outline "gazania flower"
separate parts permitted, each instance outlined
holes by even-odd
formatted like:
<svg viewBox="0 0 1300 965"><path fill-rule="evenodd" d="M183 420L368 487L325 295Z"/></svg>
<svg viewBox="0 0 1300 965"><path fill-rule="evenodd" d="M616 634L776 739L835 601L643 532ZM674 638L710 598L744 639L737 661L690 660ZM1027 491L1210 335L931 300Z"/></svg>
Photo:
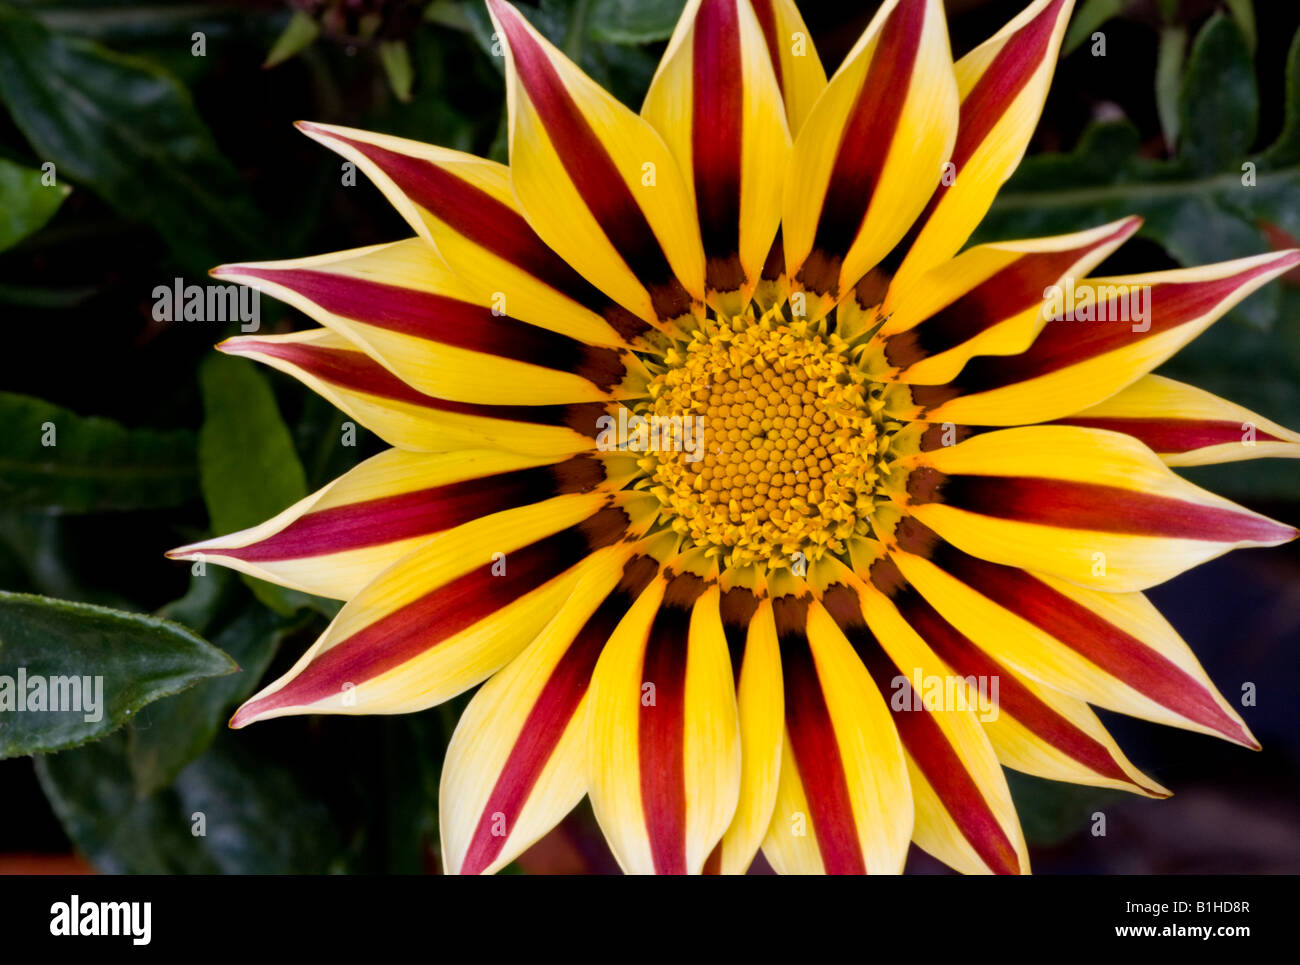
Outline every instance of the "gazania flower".
<svg viewBox="0 0 1300 965"><path fill-rule="evenodd" d="M1159 797L1168 793L1126 760L1089 705L1255 745L1247 727L1141 591L1234 547L1285 543L1297 533L1185 482L1168 467L1300 453L1300 436L1198 389L1148 373L1248 294L1300 262L1294 250L1188 270L1100 279L1087 275L1140 226L1133 218L1063 236L962 248L1024 151L1041 111L1071 0L1041 0L954 64L939 0L888 0L829 82L790 0L693 0L686 8L638 116L600 89L502 0L488 1L507 63L510 166L381 134L308 123L301 128L372 177L416 232L411 240L293 261L225 266L213 273L278 296L324 325L291 335L236 337L220 347L295 375L394 446L257 528L176 550L347 604L297 665L238 709L233 727L288 714L417 712L478 685L449 747L441 788L442 857L450 873L500 869L587 796L615 856L627 872L744 872L760 849L780 872L899 872L911 842L963 872L1027 872L1027 853L1002 768Z"/></svg>

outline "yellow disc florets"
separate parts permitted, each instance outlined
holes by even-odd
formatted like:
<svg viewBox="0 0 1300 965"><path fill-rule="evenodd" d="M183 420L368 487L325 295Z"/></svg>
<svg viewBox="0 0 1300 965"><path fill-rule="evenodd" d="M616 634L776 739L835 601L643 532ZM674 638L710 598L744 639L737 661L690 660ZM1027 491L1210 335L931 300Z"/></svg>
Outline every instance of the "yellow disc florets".
<svg viewBox="0 0 1300 965"><path fill-rule="evenodd" d="M850 535L867 533L878 477L877 462L884 442L869 381L850 358L843 339L775 309L756 319L751 310L733 318L710 318L683 344L667 350L664 369L649 385L649 400L635 409L661 441L640 462L661 504L665 520L678 532L733 567L757 563L796 567L828 551L841 554Z"/></svg>

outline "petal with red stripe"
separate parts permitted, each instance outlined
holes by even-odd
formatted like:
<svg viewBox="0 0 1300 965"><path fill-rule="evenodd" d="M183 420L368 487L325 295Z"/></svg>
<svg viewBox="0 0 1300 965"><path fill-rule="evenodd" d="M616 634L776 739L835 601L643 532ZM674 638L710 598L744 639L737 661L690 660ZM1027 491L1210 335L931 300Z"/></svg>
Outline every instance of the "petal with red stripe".
<svg viewBox="0 0 1300 965"><path fill-rule="evenodd" d="M1300 262L1300 251L1285 251L1196 268L1109 278L1094 278L1064 285L1048 296L1050 319L1029 348L1020 355L972 358L948 385L897 387L886 408L893 415L936 422L978 425L1021 425L1063 418L1106 399L1161 364L1253 291Z"/></svg>
<svg viewBox="0 0 1300 965"><path fill-rule="evenodd" d="M659 573L665 548L663 539L626 550L621 567L612 564L586 573L552 620L524 652L486 682L467 707L450 742L443 767L439 804L444 866L448 873L476 874L498 871L557 823L587 792L587 694L594 669L608 638L643 591Z"/></svg>
<svg viewBox="0 0 1300 965"><path fill-rule="evenodd" d="M595 815L621 867L628 873L700 874L735 813L740 785L741 749L732 671L719 612L720 592L711 568L697 559L680 558L670 563L663 576L639 598L612 636L596 668L590 696L590 793Z"/></svg>
<svg viewBox="0 0 1300 965"><path fill-rule="evenodd" d="M759 23L777 84L783 100L788 131L796 137L827 85L826 75L809 32L793 0L752 0L751 6ZM788 295L783 238L779 228L761 270L755 298L763 310L784 302Z"/></svg>
<svg viewBox="0 0 1300 965"><path fill-rule="evenodd" d="M914 842L962 873L1028 873L1028 856L1016 813L1000 764L974 713L982 696L962 678L950 675L911 628L876 590L858 580L842 563L827 557L818 566L814 577L820 600L862 661L880 693L885 694L906 755L915 811Z"/></svg>
<svg viewBox="0 0 1300 965"><path fill-rule="evenodd" d="M903 260L891 284L889 297L904 296L922 274L959 251L989 209L998 190L1020 163L1040 116L1074 0L1036 0L994 36L957 61L954 69L960 96L960 117L956 141L948 158L951 166L900 248Z"/></svg>
<svg viewBox="0 0 1300 965"><path fill-rule="evenodd" d="M491 405L447 401L417 391L342 337L325 328L274 336L233 337L217 346L224 353L254 358L298 379L391 445L418 452L492 447L533 455L554 456L593 450L607 408L598 402L563 405Z"/></svg>
<svg viewBox="0 0 1300 965"><path fill-rule="evenodd" d="M347 338L416 389L442 398L490 404L549 404L619 398L642 393L647 375L634 354L626 349L587 344L578 339L514 319L489 302L477 301L423 239L417 239L294 260L221 266L212 275L232 279L282 299Z"/></svg>
<svg viewBox="0 0 1300 965"><path fill-rule="evenodd" d="M278 716L306 713L406 713L433 706L482 681L519 653L555 613L583 574L618 557L624 537L648 524L654 513L648 497L626 492L568 495L469 522L429 540L381 574L345 606L324 633L291 670L245 703L230 722L235 727Z"/></svg>
<svg viewBox="0 0 1300 965"><path fill-rule="evenodd" d="M698 215L705 257L705 287L710 303L728 314L739 314L749 302L770 251L781 218L781 197L790 142L782 99L761 28L747 0L693 0L685 8L646 97L641 112L665 140L683 172Z"/></svg>
<svg viewBox="0 0 1300 965"><path fill-rule="evenodd" d="M942 5L936 0L890 0L884 4L830 82L795 141L783 203L784 259L795 293L794 313L819 318L898 242L937 185L956 136L958 98Z"/></svg>
<svg viewBox="0 0 1300 965"><path fill-rule="evenodd" d="M749 868L762 843L771 820L777 792L783 736L783 699L780 655L770 601L761 578L750 570L731 570L723 575L720 612L736 687L742 754L739 798L735 815L705 869L725 874L743 874Z"/></svg>
<svg viewBox="0 0 1300 965"><path fill-rule="evenodd" d="M790 132L794 135L798 134L816 102L826 88L826 75L811 36L793 0L751 0L751 6L760 26L783 102Z"/></svg>
<svg viewBox="0 0 1300 965"><path fill-rule="evenodd" d="M593 286L539 238L525 218L512 191L509 167L483 158L398 137L331 125L303 122L298 125L304 133L355 163L372 179L416 231L431 242L476 302L498 308L511 316L593 344L616 346L635 343L653 328Z"/></svg>
<svg viewBox="0 0 1300 965"><path fill-rule="evenodd" d="M1150 720L1218 736L1248 746L1258 746L1234 709L1217 691L1186 644L1142 593L1104 593L1043 574L980 560L947 543L914 519L904 519L898 524L890 554L905 578L948 623L990 656L1035 681L1098 706Z"/></svg>
<svg viewBox="0 0 1300 965"><path fill-rule="evenodd" d="M631 475L626 459L614 465L588 454L557 461L492 450L422 453L392 449L370 458L336 480L259 526L172 550L166 555L176 559L202 559L309 593L340 599L352 598L385 569L436 534L481 517L561 495L619 488Z"/></svg>
<svg viewBox="0 0 1300 965"><path fill-rule="evenodd" d="M932 270L910 295L894 309L882 308L883 322L867 350L864 363L879 381L894 380L910 383L939 384L952 380L973 355L1014 355L1028 348L1045 323L1043 293L1070 277L1082 277L1116 249L1141 225L1141 219L1129 218L1091 230L1063 236L976 246Z"/></svg>
<svg viewBox="0 0 1300 965"><path fill-rule="evenodd" d="M652 126L613 98L546 40L512 6L500 0L489 0L489 12L506 49L511 173L515 192L533 229L554 250L597 287L647 321L676 319L699 310L704 293L704 259L695 211L677 163Z"/></svg>
<svg viewBox="0 0 1300 965"><path fill-rule="evenodd" d="M895 561L877 551L864 561L854 554L855 572L880 595L873 609L894 611L931 650L931 662L943 665L943 673L962 678L978 689L982 681L992 711L978 716L1001 764L1042 778L1126 790L1157 797L1169 796L1166 790L1131 764L1085 702L1035 682L984 651L952 625L906 580Z"/></svg>
<svg viewBox="0 0 1300 965"><path fill-rule="evenodd" d="M1056 420L1058 424L1125 432L1141 441L1169 466L1190 466L1266 457L1300 458L1300 435L1241 407L1201 389L1157 375L1148 375L1106 400L1067 418Z"/></svg>
<svg viewBox="0 0 1300 965"><path fill-rule="evenodd" d="M979 558L1051 574L1081 585L1115 593L1145 589L1237 547L1279 545L1297 536L1295 528L1244 509L1177 476L1145 446L1131 436L1098 429L1045 425L1006 429L977 435L958 444L906 457L901 464L911 467L899 499L908 512L956 547Z"/></svg>
<svg viewBox="0 0 1300 965"><path fill-rule="evenodd" d="M774 619L781 652L786 732L778 796L762 851L776 870L781 873L876 874L900 873L913 829L913 801L902 747L885 701L852 646L827 611L804 587L801 592L773 592Z"/></svg>

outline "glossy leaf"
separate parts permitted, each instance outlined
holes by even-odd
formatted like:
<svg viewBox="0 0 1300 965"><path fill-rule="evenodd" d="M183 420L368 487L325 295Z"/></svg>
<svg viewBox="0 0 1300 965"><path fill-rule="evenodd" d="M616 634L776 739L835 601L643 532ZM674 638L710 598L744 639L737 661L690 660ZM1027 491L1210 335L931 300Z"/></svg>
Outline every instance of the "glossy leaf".
<svg viewBox="0 0 1300 965"><path fill-rule="evenodd" d="M0 758L45 752L75 746L113 732L149 702L180 691L201 680L235 671L232 659L184 627L149 616L31 595L0 592L0 710Z"/></svg>
<svg viewBox="0 0 1300 965"><path fill-rule="evenodd" d="M1139 134L1128 122L1109 122L1090 127L1072 152L1040 154L1026 159L1005 187L976 235L977 242L1043 236L1078 230L1136 214L1145 218L1139 236L1158 242L1180 265L1195 266L1262 253L1274 247L1261 228L1272 222L1300 238L1300 111L1300 74L1293 45L1289 75L1288 124L1277 144L1266 152L1248 153L1257 125L1258 100L1244 43L1234 22L1225 17L1214 17L1198 34L1183 82L1182 133L1178 157L1165 161L1142 157ZM1279 318L1280 286L1269 285L1240 304L1230 315L1262 329L1270 329Z"/></svg>
<svg viewBox="0 0 1300 965"><path fill-rule="evenodd" d="M37 156L56 164L57 177L88 186L128 218L153 225L191 271L203 271L220 261L260 251L268 234L240 176L221 154L186 90L173 76L149 62L116 53L86 39L55 34L33 18L0 4L0 97Z"/></svg>
<svg viewBox="0 0 1300 965"><path fill-rule="evenodd" d="M201 487L214 533L231 533L260 523L307 495L304 471L268 383L249 361L214 354L201 363L199 375L205 413L198 444ZM254 578L244 577L259 599L284 615L291 611L307 597Z"/></svg>
<svg viewBox="0 0 1300 965"><path fill-rule="evenodd" d="M306 620L282 617L249 598L227 571L211 567L204 576L193 577L195 586L225 584L207 604L213 611L202 631L239 664L237 673L203 682L175 696L161 700L142 710L133 722L128 734L128 758L137 793L147 795L168 786L186 765L203 753L225 724L232 710L255 690L283 639ZM205 588L204 595L212 597L213 591Z"/></svg>
<svg viewBox="0 0 1300 965"><path fill-rule="evenodd" d="M128 429L108 419L82 416L42 400L0 391L0 494L0 503L9 509L35 509L53 512L80 513L178 506L198 494L194 434L180 430Z"/></svg>
<svg viewBox="0 0 1300 965"><path fill-rule="evenodd" d="M97 869L108 874L306 874L325 872L338 851L337 837L327 809L305 792L289 769L256 754L226 734L211 751L187 767L169 789L142 799L136 795L127 763L125 735L115 735L104 741L37 760L37 773L47 797L68 836Z"/></svg>
<svg viewBox="0 0 1300 965"><path fill-rule="evenodd" d="M1246 41L1236 23L1226 16L1216 15L1198 33L1189 55L1179 98L1180 135L1178 155L1194 173L1203 174L1221 171L1244 158L1255 140L1259 108L1253 66Z"/></svg>
<svg viewBox="0 0 1300 965"><path fill-rule="evenodd" d="M70 191L68 185L44 183L45 173L40 170L30 169L0 158L0 251L10 247L41 228L54 214Z"/></svg>

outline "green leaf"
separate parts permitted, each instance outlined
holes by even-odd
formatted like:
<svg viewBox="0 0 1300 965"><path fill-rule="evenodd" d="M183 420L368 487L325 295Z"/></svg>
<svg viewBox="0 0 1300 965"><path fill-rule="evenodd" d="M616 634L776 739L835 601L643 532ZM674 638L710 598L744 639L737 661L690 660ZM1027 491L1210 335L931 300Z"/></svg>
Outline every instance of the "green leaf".
<svg viewBox="0 0 1300 965"><path fill-rule="evenodd" d="M1087 131L1074 152L1028 158L1003 190L974 238L977 242L1045 236L1086 229L1136 213L1146 219L1139 234L1157 242L1181 265L1194 266L1248 256L1270 250L1256 222L1279 217L1279 212L1300 212L1300 165L1257 175L1255 187L1244 184L1242 170L1197 176L1179 162L1152 161L1138 156L1138 133L1125 122L1098 125ZM1270 285L1246 299L1230 315L1265 331L1276 323L1279 309L1278 286Z"/></svg>
<svg viewBox="0 0 1300 965"><path fill-rule="evenodd" d="M304 10L295 10L284 30L279 36L267 56L262 66L269 69L290 59L314 42L320 32L320 27L316 20Z"/></svg>
<svg viewBox="0 0 1300 965"><path fill-rule="evenodd" d="M38 596L0 592L0 710L0 759L67 748L107 735L149 702L178 692L200 680L236 670L229 657L182 626L152 617ZM33 706L39 696L41 708Z"/></svg>
<svg viewBox="0 0 1300 965"><path fill-rule="evenodd" d="M1089 830L1094 812L1126 797L1122 791L1043 780L1008 769L1005 773L1026 840L1031 845L1055 845Z"/></svg>
<svg viewBox="0 0 1300 965"><path fill-rule="evenodd" d="M1258 40L1256 21L1252 0L1224 0L1225 5L1232 16L1241 32L1252 55L1256 49Z"/></svg>
<svg viewBox="0 0 1300 965"><path fill-rule="evenodd" d="M409 49L403 40L390 40L380 43L378 50L379 58L392 92L399 101L410 102L414 76Z"/></svg>
<svg viewBox="0 0 1300 965"><path fill-rule="evenodd" d="M270 388L260 372L249 361L216 354L208 356L200 366L199 375L205 415L199 434L198 449L201 488L214 532L222 535L259 524L307 495L304 471ZM249 577L243 577L260 600L285 616L306 601L307 596Z"/></svg>
<svg viewBox="0 0 1300 965"><path fill-rule="evenodd" d="M41 228L55 213L71 190L67 185L53 185L43 184L43 171L26 168L0 158L0 251L5 250Z"/></svg>
<svg viewBox="0 0 1300 965"><path fill-rule="evenodd" d="M127 764L125 735L116 735L95 744L36 760L36 770L43 789L63 827L78 848L101 872L113 874L317 874L326 872L340 847L328 810L306 793L283 762L266 760L245 747L233 736L225 733L208 753L187 767L169 789L142 799L137 797Z"/></svg>
<svg viewBox="0 0 1300 965"><path fill-rule="evenodd" d="M1178 142L1178 155L1194 172L1202 174L1221 171L1246 155L1256 136L1259 108L1253 65L1247 44L1235 22L1224 15L1214 15L1200 31L1189 55L1179 100L1180 136Z"/></svg>
<svg viewBox="0 0 1300 965"><path fill-rule="evenodd" d="M1186 28L1180 25L1169 25L1162 28L1159 35L1155 77L1155 94L1157 111L1166 145L1172 150L1178 143L1181 122L1180 105L1181 82L1186 54L1187 36Z"/></svg>
<svg viewBox="0 0 1300 965"><path fill-rule="evenodd" d="M1261 157L1261 166L1280 167L1300 162L1300 29L1293 38L1288 54L1286 70L1286 100L1283 129L1277 140Z"/></svg>
<svg viewBox="0 0 1300 965"><path fill-rule="evenodd" d="M206 751L235 707L254 691L284 638L304 625L311 616L295 619L273 613L257 602L247 601L247 592L229 593L233 581L226 579L227 571L213 570L206 576L195 576L191 590L183 599L194 606L196 592L203 593L205 611L188 610L188 615L204 624L203 633L240 664L238 672L199 684L149 706L137 714L127 737L127 753L136 790L142 798L169 785L185 766ZM234 613L218 613L231 596L237 597Z"/></svg>
<svg viewBox="0 0 1300 965"><path fill-rule="evenodd" d="M184 595L159 608L155 615L159 618L182 624L200 635L211 636L210 629L222 611L238 594L235 573L229 569L214 567L209 571L205 568L201 575L192 573L189 587Z"/></svg>
<svg viewBox="0 0 1300 965"><path fill-rule="evenodd" d="M1160 373L1195 385L1243 405L1261 415L1287 426L1300 425L1300 290L1287 285L1281 286L1282 311L1278 325L1269 333L1236 326L1214 325L1161 367ZM1245 502L1300 500L1300 468L1294 460L1270 459L1182 469L1178 471L1205 488Z"/></svg>
<svg viewBox="0 0 1300 965"><path fill-rule="evenodd" d="M1086 0L1079 7L1077 12L1070 22L1062 47L1061 56L1066 56L1071 53L1092 36L1093 33L1107 21L1123 12L1126 6L1126 0Z"/></svg>
<svg viewBox="0 0 1300 965"><path fill-rule="evenodd" d="M36 773L52 809L77 849L104 874L216 874L220 868L202 847L203 840L193 835L178 794L170 792L139 800L131 783L125 755L126 736L116 734L94 744L36 760Z"/></svg>
<svg viewBox="0 0 1300 965"><path fill-rule="evenodd" d="M220 152L185 88L170 74L145 61L112 52L91 41L52 33L36 20L6 5L0 5L0 97L39 158L55 162L57 178L86 184L128 218L152 224L167 241L186 267L199 272L236 253L244 257L261 250L269 234L248 194L243 180Z"/></svg>
<svg viewBox="0 0 1300 965"><path fill-rule="evenodd" d="M0 585L14 591L34 593L49 597L122 609L133 609L133 604L119 593L86 582L87 577L99 583L98 560L87 560L84 551L80 551L71 537L69 522L80 517L21 510L0 512L0 571L6 571L0 579Z"/></svg>
<svg viewBox="0 0 1300 965"><path fill-rule="evenodd" d="M600 13L599 7L589 10L588 0L567 4L552 0L544 0L538 8L524 8L523 13L539 31L576 61L590 77L632 109L638 110L660 59L653 51L634 43L610 42L607 38L617 31L614 18ZM493 52L501 46L493 40L493 28L484 5L472 3L462 8L467 29L498 71L504 71L504 57ZM592 25L598 14L603 17L599 36ZM636 29L662 33L662 25ZM680 13L681 0L670 0ZM652 15L659 23L666 13ZM663 4L651 4L652 8L659 9Z"/></svg>
<svg viewBox="0 0 1300 965"><path fill-rule="evenodd" d="M592 0L588 21L588 33L595 40L628 45L641 44L664 40L670 37L685 4L683 0Z"/></svg>
<svg viewBox="0 0 1300 965"><path fill-rule="evenodd" d="M1179 263L1189 267L1267 252L1272 247L1260 227L1270 222L1293 235L1300 234L1300 35L1292 45L1288 66L1287 120L1275 146L1255 156L1248 153L1257 131L1258 99L1248 51L1238 27L1221 14L1208 21L1197 37L1181 84L1179 155L1169 161L1140 157L1138 132L1126 123L1106 123L1087 130L1074 152L1027 158L1002 192L976 235L977 242L1048 235L1080 230L1136 213L1145 219L1140 235L1159 243ZM1275 325L1279 317L1280 289L1274 284L1250 296L1229 314L1264 331Z"/></svg>
<svg viewBox="0 0 1300 965"><path fill-rule="evenodd" d="M198 495L194 436L187 431L164 431L149 429L128 429L108 419L80 416L68 410L22 394L0 393L0 501L6 508L78 513L170 507L181 504Z"/></svg>
<svg viewBox="0 0 1300 965"><path fill-rule="evenodd" d="M188 2L183 0L11 0L11 6L21 9L53 31L89 37L114 45L127 44L137 45L144 41L165 42L175 45L178 37L185 38L188 55L188 39L194 30L203 30L212 40L214 34L227 33L236 25L247 27L277 13L274 9L266 11L233 5L228 2Z"/></svg>

